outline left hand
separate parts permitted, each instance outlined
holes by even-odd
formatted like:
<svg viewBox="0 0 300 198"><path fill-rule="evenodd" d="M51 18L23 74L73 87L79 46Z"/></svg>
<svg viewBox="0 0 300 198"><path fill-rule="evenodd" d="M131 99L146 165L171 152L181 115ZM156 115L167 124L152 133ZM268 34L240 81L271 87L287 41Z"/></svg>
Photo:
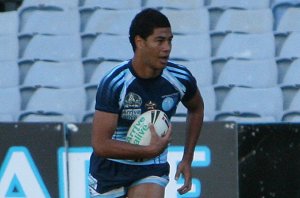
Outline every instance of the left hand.
<svg viewBox="0 0 300 198"><path fill-rule="evenodd" d="M184 178L184 185L182 186L178 189L177 190L179 194L184 194L191 190L192 182L191 164L183 161L178 164L177 169L175 176L175 180L177 181L181 174Z"/></svg>

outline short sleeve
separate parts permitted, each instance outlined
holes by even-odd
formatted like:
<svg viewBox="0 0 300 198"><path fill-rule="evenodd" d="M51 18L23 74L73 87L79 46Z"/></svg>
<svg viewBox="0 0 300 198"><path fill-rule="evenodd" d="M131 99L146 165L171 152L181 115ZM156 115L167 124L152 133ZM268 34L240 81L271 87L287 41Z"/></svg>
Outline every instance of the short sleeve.
<svg viewBox="0 0 300 198"><path fill-rule="evenodd" d="M197 86L197 82L195 78L189 70L185 67L184 66L184 70L186 71L186 78L180 80L185 86L186 87L186 91L182 99L183 102L188 101L195 95L198 88Z"/></svg>
<svg viewBox="0 0 300 198"><path fill-rule="evenodd" d="M97 89L95 109L101 111L109 112L114 113L118 113L119 109L119 103L118 105L119 97L119 89L113 86L113 84L110 78L104 78L100 83Z"/></svg>

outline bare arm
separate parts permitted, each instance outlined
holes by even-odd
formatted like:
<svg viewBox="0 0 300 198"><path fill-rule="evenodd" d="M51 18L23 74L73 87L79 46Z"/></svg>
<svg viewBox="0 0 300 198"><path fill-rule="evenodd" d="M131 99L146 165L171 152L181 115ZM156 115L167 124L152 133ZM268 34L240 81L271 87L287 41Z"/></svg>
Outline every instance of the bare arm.
<svg viewBox="0 0 300 198"><path fill-rule="evenodd" d="M179 187L178 191L181 195L187 192L191 189L191 182L192 178L191 171L191 164L193 160L194 151L199 137L203 122L204 110L204 106L202 98L199 91L198 91L194 97L191 100L184 104L187 107L188 111L186 127L186 136L185 141L184 152L182 160L180 164L178 165L177 170L175 177L176 181L179 177L181 173L182 174L185 180L184 184L180 189Z"/></svg>
<svg viewBox="0 0 300 198"><path fill-rule="evenodd" d="M167 135L161 138L156 135L155 131L151 130L152 134L152 138L151 142L149 146L144 146L136 145L112 139L112 136L117 126L118 116L117 114L109 113L100 111L96 111L94 117L92 133L92 146L96 155L101 156L107 158L130 159L151 158L156 156L163 152L167 146L170 140L171 131L168 132Z"/></svg>

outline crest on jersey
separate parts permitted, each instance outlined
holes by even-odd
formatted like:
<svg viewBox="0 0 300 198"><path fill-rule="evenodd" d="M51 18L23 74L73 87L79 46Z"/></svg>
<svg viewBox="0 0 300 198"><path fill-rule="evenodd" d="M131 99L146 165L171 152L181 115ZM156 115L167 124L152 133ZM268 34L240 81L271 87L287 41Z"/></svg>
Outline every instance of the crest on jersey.
<svg viewBox="0 0 300 198"><path fill-rule="evenodd" d="M140 108L142 103L142 100L140 96L139 95L132 92L131 92L127 94L125 98L124 104L124 108Z"/></svg>
<svg viewBox="0 0 300 198"><path fill-rule="evenodd" d="M141 113L142 98L137 94L132 92L129 92L125 97L124 104L124 108L122 111L121 117L124 119L131 120L135 120Z"/></svg>

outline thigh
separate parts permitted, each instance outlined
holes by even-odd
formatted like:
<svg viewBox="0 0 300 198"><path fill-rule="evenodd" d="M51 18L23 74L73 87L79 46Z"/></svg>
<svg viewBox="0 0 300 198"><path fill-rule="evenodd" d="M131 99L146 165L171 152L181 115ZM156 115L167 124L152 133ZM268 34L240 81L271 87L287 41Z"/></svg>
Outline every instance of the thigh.
<svg viewBox="0 0 300 198"><path fill-rule="evenodd" d="M159 176L150 176L139 180L135 182L129 187L128 192L128 197L133 198L141 198L139 197L148 198L154 198L152 197L159 198L164 198L165 190L165 188L169 181L169 177L167 176L157 177Z"/></svg>
<svg viewBox="0 0 300 198"><path fill-rule="evenodd" d="M90 198L124 198L126 193L126 189L123 187L116 188L104 193L100 193L96 191L97 185L97 180L91 175L90 174L88 178L88 182Z"/></svg>
<svg viewBox="0 0 300 198"><path fill-rule="evenodd" d="M128 197L133 198L142 198L140 197L147 198L154 198L152 197L159 198L164 198L165 191L165 187L163 187L160 185L152 183L146 183L142 184L139 184L134 186L130 188L129 187L128 193Z"/></svg>

